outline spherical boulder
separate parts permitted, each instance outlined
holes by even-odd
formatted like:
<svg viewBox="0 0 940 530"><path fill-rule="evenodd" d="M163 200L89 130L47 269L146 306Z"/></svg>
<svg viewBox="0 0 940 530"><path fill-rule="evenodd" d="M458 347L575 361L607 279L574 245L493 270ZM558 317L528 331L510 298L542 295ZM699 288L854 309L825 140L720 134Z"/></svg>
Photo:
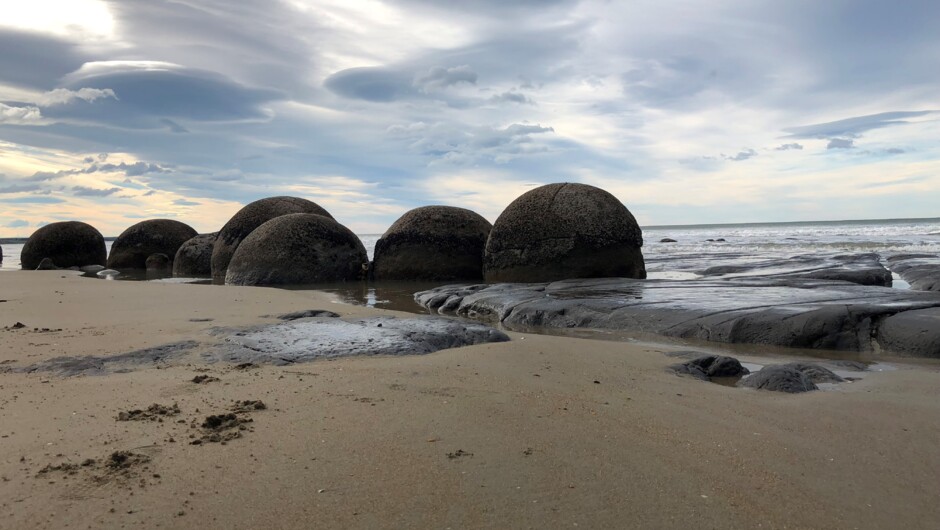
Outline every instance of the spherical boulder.
<svg viewBox="0 0 940 530"><path fill-rule="evenodd" d="M211 276L211 257L214 245L218 232L214 233L197 235L184 243L178 250L173 260L173 276L191 277Z"/></svg>
<svg viewBox="0 0 940 530"><path fill-rule="evenodd" d="M374 280L418 280L439 281L462 280L481 280L484 247L492 225L477 213L466 209L448 206L425 206L408 211L391 226L376 243L372 268Z"/></svg>
<svg viewBox="0 0 940 530"><path fill-rule="evenodd" d="M168 256L174 256L181 245L188 240L197 235L196 231L191 227L179 221L164 219L154 219L140 222L128 228L113 242L110 255L107 261L107 267L111 269L146 269L147 258L153 254L164 254Z"/></svg>
<svg viewBox="0 0 940 530"><path fill-rule="evenodd" d="M642 233L634 217L618 199L606 191L589 185L572 183L556 183L530 190L512 202L496 220L487 242L484 257L484 279L489 282L541 282L575 278L613 277L646 278L646 271L642 251Z"/></svg>
<svg viewBox="0 0 940 530"><path fill-rule="evenodd" d="M257 228L241 242L231 259L225 278L225 284L244 285L274 285L307 284L356 280L362 278L363 266L368 260L364 246L352 231L330 218L314 214L297 213L280 216L268 221Z"/></svg>
<svg viewBox="0 0 940 530"><path fill-rule="evenodd" d="M324 209L312 201L296 197L284 196L278 196L257 200L247 205L240 210L223 226L214 244L211 259L211 272L214 280L221 280L225 278L227 268L239 244L253 231L266 222L277 217L288 214L300 213L317 214L332 219L331 215Z"/></svg>
<svg viewBox="0 0 940 530"><path fill-rule="evenodd" d="M22 269L27 270L35 270L44 258L48 258L60 267L83 266L96 264L100 265L105 263L107 259L107 253L104 238L100 232L89 224L77 221L53 222L40 228L32 234L22 248L20 260Z"/></svg>

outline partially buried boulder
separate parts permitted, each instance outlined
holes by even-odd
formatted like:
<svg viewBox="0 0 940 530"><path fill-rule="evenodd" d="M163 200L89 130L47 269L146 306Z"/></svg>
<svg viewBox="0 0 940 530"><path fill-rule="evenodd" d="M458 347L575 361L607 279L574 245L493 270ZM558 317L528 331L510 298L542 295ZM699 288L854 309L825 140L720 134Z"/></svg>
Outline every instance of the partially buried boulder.
<svg viewBox="0 0 940 530"><path fill-rule="evenodd" d="M833 383L845 381L844 379L824 367L814 364L797 362L781 365L769 365L739 382L739 386L765 390L790 393L797 393L818 390L816 383Z"/></svg>
<svg viewBox="0 0 940 530"><path fill-rule="evenodd" d="M495 222L486 245L484 260L484 278L490 282L539 282L575 278L616 277L646 278L646 270L642 252L642 233L634 217L618 199L604 190L584 184L559 183L542 186L527 192L511 203Z"/></svg>
<svg viewBox="0 0 940 530"><path fill-rule="evenodd" d="M200 276L211 276L211 258L214 244L219 232L215 233L198 235L185 242L178 250L173 260L173 275L185 277Z"/></svg>
<svg viewBox="0 0 940 530"><path fill-rule="evenodd" d="M332 219L331 215L324 209L312 201L296 197L284 196L277 196L258 200L246 205L233 216L221 229L214 244L211 257L211 273L214 280L221 280L225 278L228 266L238 246L249 234L266 222L277 217L288 214L300 213L317 214Z"/></svg>
<svg viewBox="0 0 940 530"><path fill-rule="evenodd" d="M48 258L59 267L83 266L96 264L100 265L105 263L107 259L107 253L104 239L101 233L89 224L77 221L53 222L40 228L33 233L24 245L21 254L21 267L25 270L35 270L44 258Z"/></svg>
<svg viewBox="0 0 940 530"><path fill-rule="evenodd" d="M484 248L492 225L477 213L466 209L448 206L425 206L408 211L392 225L376 243L373 264L373 275L376 280L427 280L431 281L470 280L481 280Z"/></svg>
<svg viewBox="0 0 940 530"><path fill-rule="evenodd" d="M169 272L171 262L168 256L162 253L155 253L147 257L145 264L147 272Z"/></svg>
<svg viewBox="0 0 940 530"><path fill-rule="evenodd" d="M740 377L749 373L748 369L742 366L738 360L732 357L712 355L698 357L684 363L670 366L669 368L679 375L688 375L701 380L709 381L713 378L729 378Z"/></svg>
<svg viewBox="0 0 940 530"><path fill-rule="evenodd" d="M154 219L140 222L126 229L113 243L107 265L110 269L147 269L147 258L153 254L164 254L168 257L174 256L181 245L188 240L197 235L196 231L191 227L179 221L164 219Z"/></svg>
<svg viewBox="0 0 940 530"><path fill-rule="evenodd" d="M241 242L231 259L225 278L225 284L246 285L274 285L307 284L356 280L363 275L363 266L368 260L366 252L360 240L349 229L330 218L314 214L297 213L277 217L261 225Z"/></svg>

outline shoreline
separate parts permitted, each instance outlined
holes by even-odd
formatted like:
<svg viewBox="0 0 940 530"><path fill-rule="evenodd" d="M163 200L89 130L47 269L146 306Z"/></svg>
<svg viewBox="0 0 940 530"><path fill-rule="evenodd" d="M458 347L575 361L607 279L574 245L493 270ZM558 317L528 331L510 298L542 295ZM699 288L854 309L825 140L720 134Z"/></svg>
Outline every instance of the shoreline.
<svg viewBox="0 0 940 530"><path fill-rule="evenodd" d="M179 528L310 527L562 527L635 526L682 527L936 527L940 514L932 494L940 463L936 448L940 433L940 370L933 362L905 359L896 370L872 373L832 390L790 395L721 386L679 377L665 370L677 360L662 353L680 349L705 350L697 345L615 341L510 332L511 342L483 344L413 356L351 357L284 366L261 365L243 370L224 362L208 364L196 352L169 364L98 376L61 377L47 372L0 374L0 514L12 528L159 526ZM212 343L211 328L238 328L277 321L264 315L323 308L348 317L412 315L342 303L330 293L250 287L180 285L143 282L92 282L57 271L0 273L2 327L21 320L29 329L0 332L0 368L34 363L63 355L113 355L183 340ZM267 409L237 414L247 422L241 436L225 443L190 444L205 416L230 410L235 400L263 400ZM181 413L155 421L116 421L120 413L154 404L177 405ZM102 464L114 451L130 451L147 460L136 467L116 468ZM74 462L75 473L44 468ZM191 380L203 374L220 380L201 384ZM748 346L758 358L763 346Z"/></svg>

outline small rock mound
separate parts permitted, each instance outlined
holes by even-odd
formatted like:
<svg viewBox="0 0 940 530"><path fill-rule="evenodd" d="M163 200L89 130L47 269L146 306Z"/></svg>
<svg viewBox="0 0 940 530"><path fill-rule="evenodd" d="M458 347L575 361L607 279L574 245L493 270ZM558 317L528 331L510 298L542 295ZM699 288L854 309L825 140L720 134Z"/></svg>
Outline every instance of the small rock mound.
<svg viewBox="0 0 940 530"><path fill-rule="evenodd" d="M359 280L363 273L363 266L368 260L364 245L349 229L330 218L314 214L297 213L277 217L260 226L241 242L231 260L225 278L225 284L242 285L273 285L308 284Z"/></svg>
<svg viewBox="0 0 940 530"><path fill-rule="evenodd" d="M224 280L230 263L238 247L245 238L264 223L282 215L301 213L315 214L332 219L331 215L324 209L312 201L296 197L282 196L277 196L258 200L247 205L237 212L221 229L214 244L210 261L211 273L214 280Z"/></svg>
<svg viewBox="0 0 940 530"><path fill-rule="evenodd" d="M642 251L642 233L634 217L618 199L604 190L584 184L560 183L542 186L524 194L511 203L496 221L486 244L484 260L484 276L487 282L541 282L575 278L620 277L646 278L646 270Z"/></svg>
<svg viewBox="0 0 940 530"><path fill-rule="evenodd" d="M809 363L796 362L782 365L774 365L766 366L759 371L742 380L737 384L740 386L758 389L790 393L797 393L818 390L817 383L840 382L845 380L824 367Z"/></svg>
<svg viewBox="0 0 940 530"><path fill-rule="evenodd" d="M147 269L147 258L154 254L164 254L168 257L175 256L180 246L197 234L193 228L178 221L166 219L155 219L140 222L128 228L114 241L107 262L107 267L111 269Z"/></svg>
<svg viewBox="0 0 940 530"><path fill-rule="evenodd" d="M184 242L178 250L173 260L173 275L180 277L198 277L211 275L211 257L218 232L209 234L200 234Z"/></svg>
<svg viewBox="0 0 940 530"><path fill-rule="evenodd" d="M372 269L375 280L425 280L429 281L482 280L483 253L492 225L485 219L471 210L448 206L426 206L411 210L398 219L376 243Z"/></svg>
<svg viewBox="0 0 940 530"><path fill-rule="evenodd" d="M77 221L66 221L47 224L35 231L23 246L20 259L22 270L36 270L44 258L48 258L59 267L67 268L72 266L103 265L107 260L107 253L104 239L101 233L90 225Z"/></svg>
<svg viewBox="0 0 940 530"><path fill-rule="evenodd" d="M713 355L699 357L681 364L672 365L669 368L679 375L689 375L697 379L709 381L713 378L725 378L740 377L749 373L748 369L742 366L738 360L732 357Z"/></svg>

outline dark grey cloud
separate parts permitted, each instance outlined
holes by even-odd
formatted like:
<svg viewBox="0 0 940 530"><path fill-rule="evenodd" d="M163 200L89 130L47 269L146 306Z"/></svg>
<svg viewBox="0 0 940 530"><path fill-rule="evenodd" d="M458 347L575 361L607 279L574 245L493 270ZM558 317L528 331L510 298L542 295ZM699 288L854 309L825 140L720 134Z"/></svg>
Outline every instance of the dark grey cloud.
<svg viewBox="0 0 940 530"><path fill-rule="evenodd" d="M439 66L432 67L429 71L416 77L413 83L413 85L425 92L442 89L463 83L471 85L475 85L477 81L478 75L467 65L446 68Z"/></svg>
<svg viewBox="0 0 940 530"><path fill-rule="evenodd" d="M7 84L44 90L50 90L56 87L59 79L82 65L89 58L79 51L75 43L66 40L32 32L7 29L0 29L0 67L0 80Z"/></svg>
<svg viewBox="0 0 940 530"><path fill-rule="evenodd" d="M489 100L494 103L513 103L523 105L535 105L535 102L529 97L523 93L512 91L507 91L490 97Z"/></svg>
<svg viewBox="0 0 940 530"><path fill-rule="evenodd" d="M117 164L109 163L99 164L94 162L90 165L84 168L79 168L67 170L61 170L53 172L39 171L24 180L34 182L42 182L55 180L67 176L82 174L107 173L116 172L122 173L127 177L138 176L154 173L170 173L172 170L157 164L140 161L130 164L123 162ZM94 160L90 157L85 157L84 161ZM102 160L100 154L97 160Z"/></svg>
<svg viewBox="0 0 940 530"><path fill-rule="evenodd" d="M779 151L796 150L803 150L803 145L798 143L787 143L776 147L775 150Z"/></svg>
<svg viewBox="0 0 940 530"><path fill-rule="evenodd" d="M175 205L184 206L198 206L202 204L202 203L197 202L183 199L178 199L173 201L174 206Z"/></svg>
<svg viewBox="0 0 940 530"><path fill-rule="evenodd" d="M856 138L866 131L910 123L906 118L920 117L939 112L932 110L925 110L921 111L895 111L855 117L829 122L788 128L783 130L790 134L789 138L812 138L821 139L839 137Z"/></svg>
<svg viewBox="0 0 940 530"><path fill-rule="evenodd" d="M0 194L11 194L16 193L31 192L40 190L40 186L36 184L11 184L13 185L4 186L0 187Z"/></svg>
<svg viewBox="0 0 940 530"><path fill-rule="evenodd" d="M25 220L21 219L17 219L10 222L5 226L8 228L20 228L29 226L29 222Z"/></svg>
<svg viewBox="0 0 940 530"><path fill-rule="evenodd" d="M122 190L118 187L103 189L99 189L80 186L72 187L73 195L87 197L107 197Z"/></svg>
<svg viewBox="0 0 940 530"><path fill-rule="evenodd" d="M758 154L754 149L746 149L741 151L734 155L721 155L725 160L734 161L742 161L747 160L754 157Z"/></svg>
<svg viewBox="0 0 940 530"><path fill-rule="evenodd" d="M348 98L359 99L376 102L389 102L408 97L413 97L416 93L412 83L412 75L407 72L383 67L361 67L343 70L332 75L325 80L324 84L326 88L337 94Z"/></svg>
<svg viewBox="0 0 940 530"><path fill-rule="evenodd" d="M856 148L854 144L855 140L850 138L831 138L826 147L827 150L838 149L851 149Z"/></svg>
<svg viewBox="0 0 940 530"><path fill-rule="evenodd" d="M898 148L894 147L896 148L891 148L885 149L885 153L891 155L903 154L906 153L906 149Z"/></svg>
<svg viewBox="0 0 940 530"><path fill-rule="evenodd" d="M62 203L66 202L62 199L51 197L19 197L17 198L0 199L0 202L15 204L56 204Z"/></svg>

